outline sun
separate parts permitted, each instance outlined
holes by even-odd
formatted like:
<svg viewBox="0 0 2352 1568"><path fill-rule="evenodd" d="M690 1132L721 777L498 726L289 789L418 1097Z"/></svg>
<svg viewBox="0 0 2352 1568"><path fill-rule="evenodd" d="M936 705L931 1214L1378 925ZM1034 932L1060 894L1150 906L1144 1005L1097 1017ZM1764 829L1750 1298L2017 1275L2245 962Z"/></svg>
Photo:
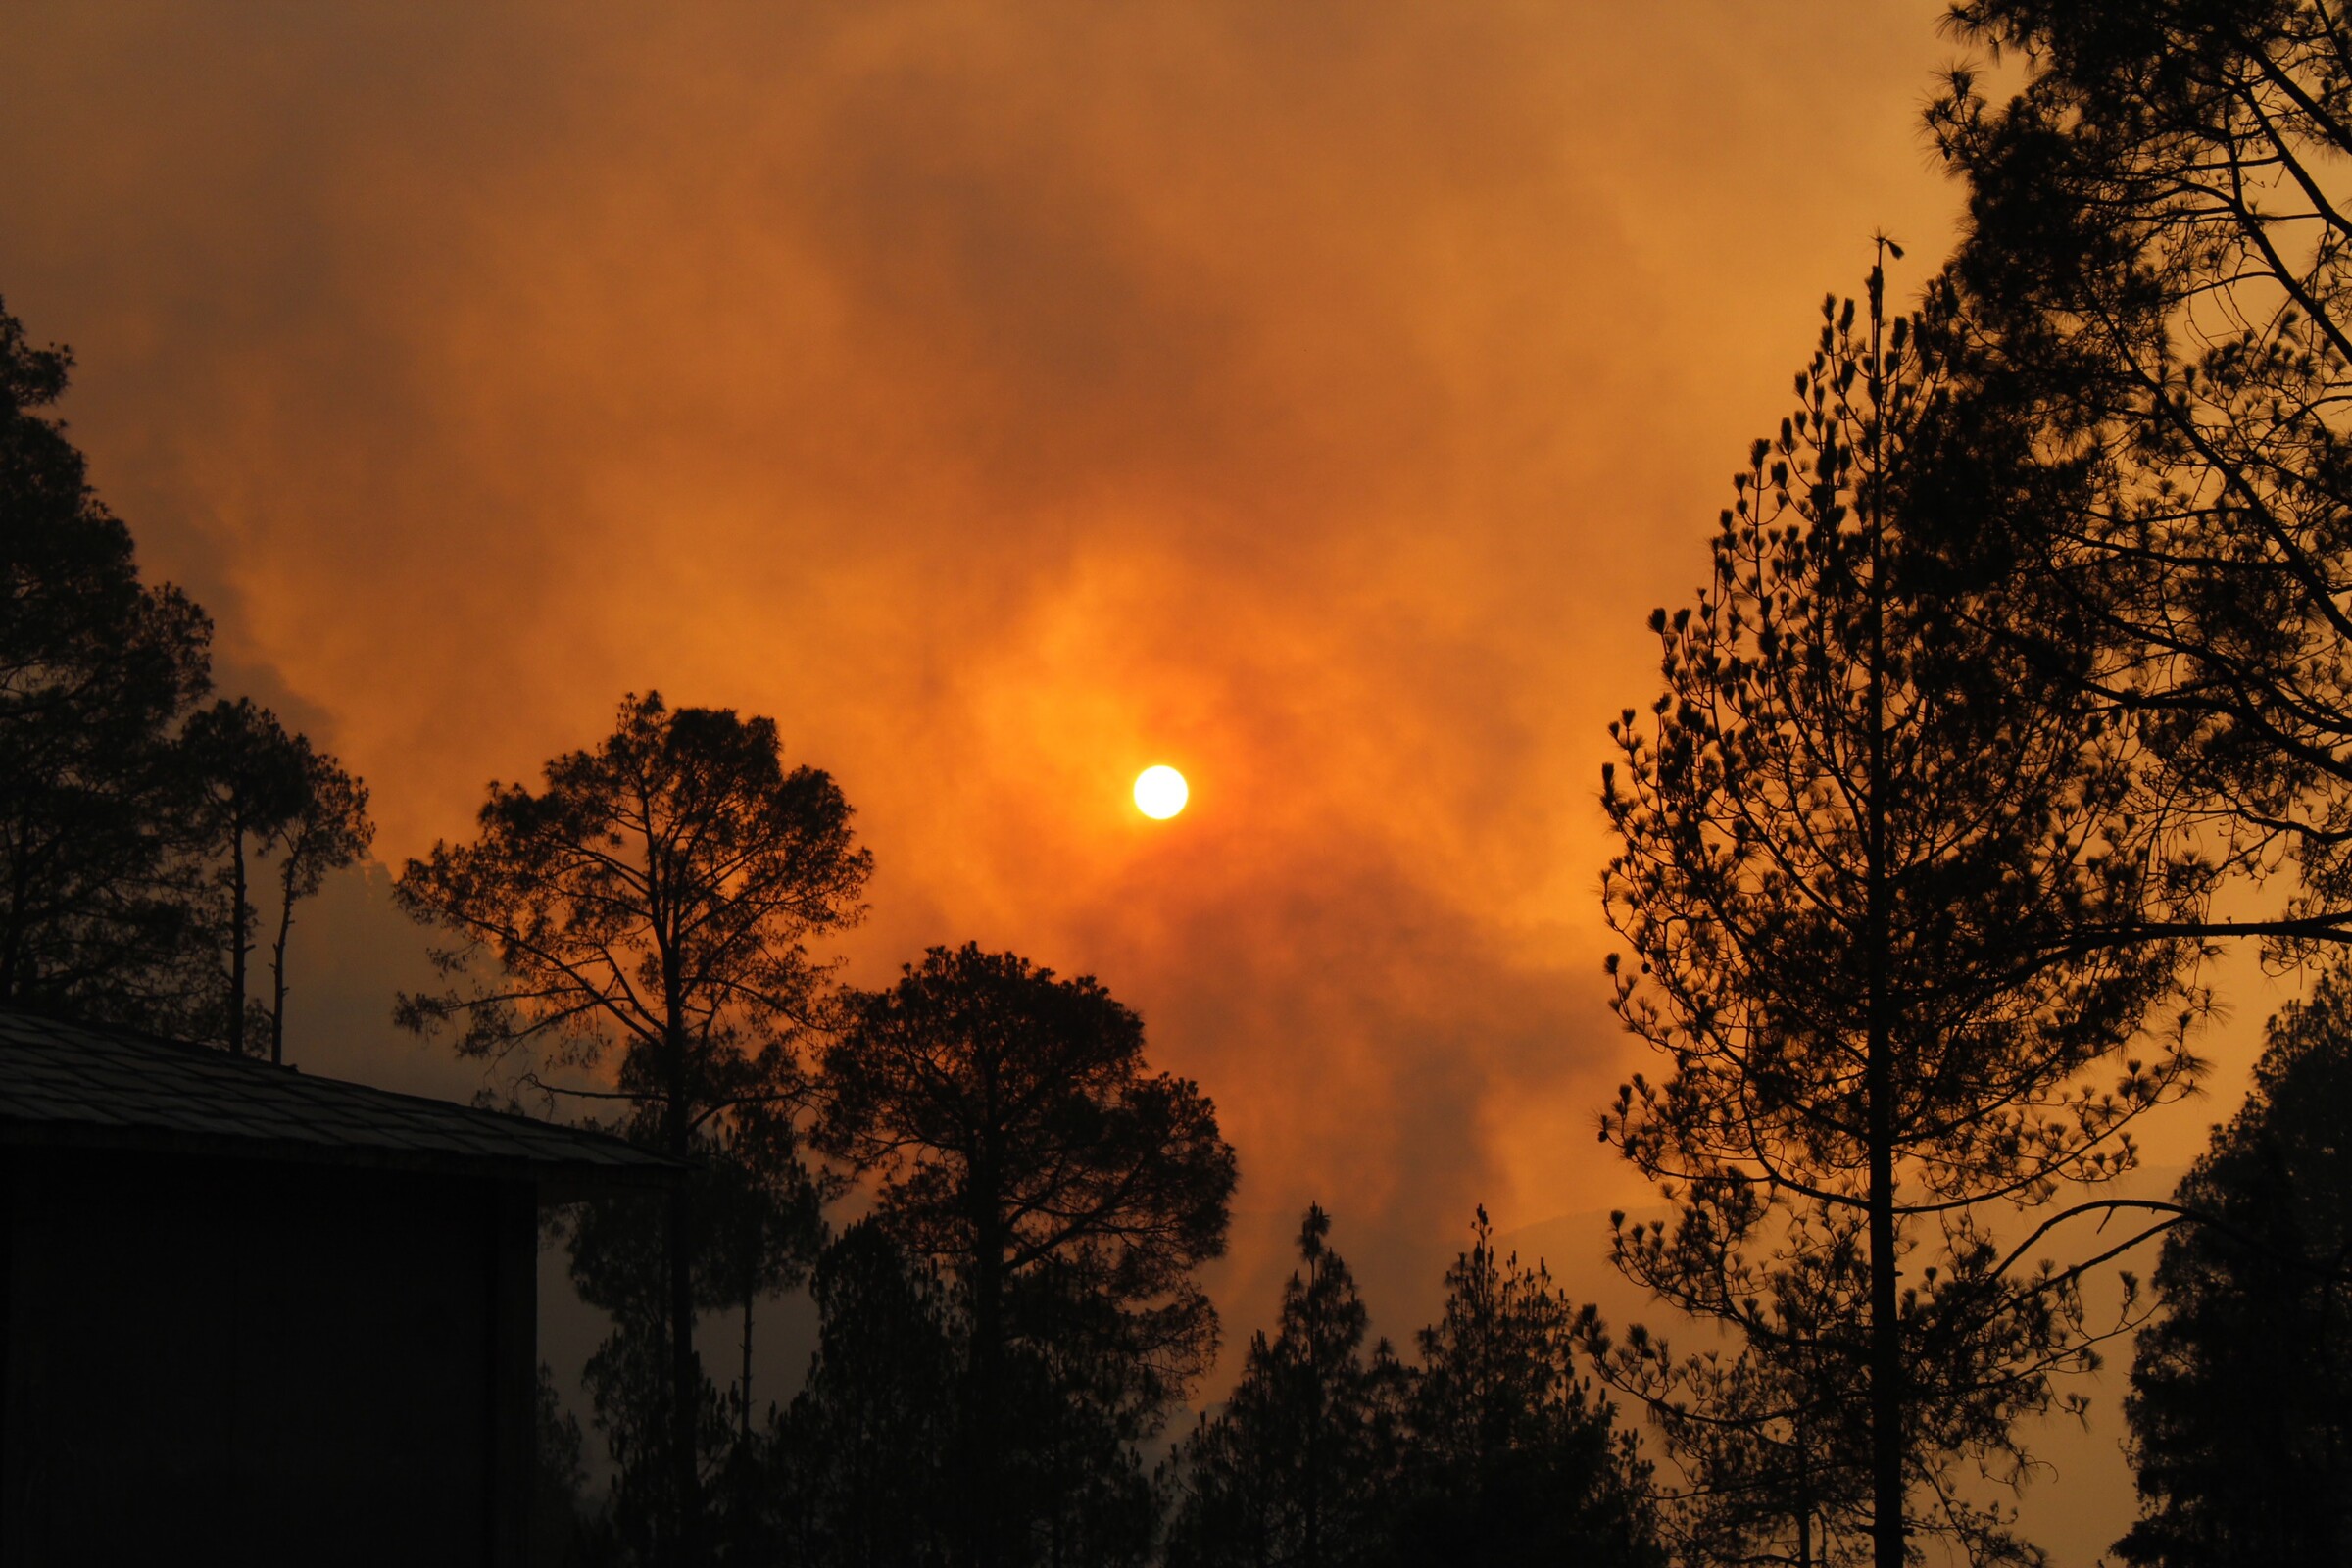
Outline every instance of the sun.
<svg viewBox="0 0 2352 1568"><path fill-rule="evenodd" d="M1189 798L1189 787L1183 775L1174 768L1163 764L1149 767L1137 777L1133 789L1134 803L1143 813L1155 819L1171 818L1183 810Z"/></svg>

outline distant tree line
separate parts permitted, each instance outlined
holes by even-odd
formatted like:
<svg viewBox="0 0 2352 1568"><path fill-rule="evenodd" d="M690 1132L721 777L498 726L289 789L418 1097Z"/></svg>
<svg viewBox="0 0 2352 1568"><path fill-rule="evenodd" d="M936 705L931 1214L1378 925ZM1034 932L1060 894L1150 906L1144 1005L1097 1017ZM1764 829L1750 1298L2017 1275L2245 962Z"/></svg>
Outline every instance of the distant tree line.
<svg viewBox="0 0 2352 1568"><path fill-rule="evenodd" d="M1564 1561L1640 1568L1666 1563L1648 1494L1649 1468L1581 1368L1577 1331L1588 1315L1557 1290L1544 1266L1497 1254L1485 1210L1478 1211L1472 1246L1447 1271L1442 1319L1417 1334L1418 1365L1400 1359L1384 1340L1365 1349L1368 1316L1345 1262L1329 1245L1330 1217L1314 1205L1299 1230L1300 1268L1285 1288L1277 1332L1253 1337L1229 1400L1180 1444L1167 1469L1176 1495L1162 1559L1172 1568L1266 1568L1270 1565L1533 1564Z"/></svg>
<svg viewBox="0 0 2352 1568"><path fill-rule="evenodd" d="M1231 1394L1146 1472L1133 1440L1159 1421L1120 1428L1099 1398L1123 1359L1100 1356L1067 1323L1051 1323L1055 1350L1036 1347L989 1428L1004 1447L985 1479L1023 1502L990 1508L974 1501L958 1444L975 1326L952 1276L906 1255L884 1221L858 1221L825 1251L815 1270L822 1339L804 1392L772 1420L762 1456L772 1467L754 1534L739 1539L747 1560L842 1565L984 1561L969 1545L975 1520L992 1517L1002 1531L989 1561L1051 1564L1167 1564L1169 1568L1312 1568L1438 1563L1664 1565L1644 1488L1648 1471L1578 1368L1573 1329L1580 1315L1542 1272L1497 1256L1482 1213L1474 1246L1449 1271L1444 1319L1418 1336L1419 1365L1400 1360L1384 1341L1366 1350L1367 1315L1319 1207L1308 1210L1275 1333L1254 1335Z"/></svg>

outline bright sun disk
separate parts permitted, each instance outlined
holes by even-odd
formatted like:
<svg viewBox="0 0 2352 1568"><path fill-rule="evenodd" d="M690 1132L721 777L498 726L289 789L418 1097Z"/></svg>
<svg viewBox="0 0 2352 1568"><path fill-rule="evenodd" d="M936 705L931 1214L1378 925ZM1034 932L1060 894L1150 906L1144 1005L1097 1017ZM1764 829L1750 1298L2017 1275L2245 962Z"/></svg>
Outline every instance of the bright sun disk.
<svg viewBox="0 0 2352 1568"><path fill-rule="evenodd" d="M1183 775L1172 767L1163 764L1149 767L1137 777L1132 791L1137 808L1148 816L1157 819L1171 818L1183 809L1189 798L1189 788Z"/></svg>

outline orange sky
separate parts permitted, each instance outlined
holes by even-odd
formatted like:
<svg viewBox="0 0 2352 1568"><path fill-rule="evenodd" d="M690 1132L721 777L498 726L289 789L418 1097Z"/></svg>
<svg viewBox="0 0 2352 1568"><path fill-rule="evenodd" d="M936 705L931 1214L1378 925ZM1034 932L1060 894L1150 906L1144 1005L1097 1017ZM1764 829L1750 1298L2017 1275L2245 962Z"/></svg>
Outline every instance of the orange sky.
<svg viewBox="0 0 2352 1568"><path fill-rule="evenodd" d="M1639 1059L1604 1008L1596 785L1608 715L1655 692L1647 608L1687 600L1745 439L1776 421L1823 291L1857 284L1882 225L1932 266L1957 210L1917 123L1937 65L1939 0L1603 5L1585 0L747 0L691 4L14 0L0 12L0 293L33 335L77 349L73 427L154 575L184 583L217 616L221 683L270 700L370 781L387 862L466 830L483 785L599 737L626 689L775 714L793 755L840 777L879 864L853 972L876 981L926 944L975 938L1102 981L1146 1014L1155 1058L1203 1082L1244 1162L1233 1257L1214 1280L1233 1339L1265 1320L1298 1208L1321 1196L1388 1331L1423 1321L1475 1201L1509 1229L1637 1196L1591 1132L1590 1109ZM382 1022L418 940L355 877L307 927L309 1059L324 1069L463 1093L465 1074ZM1155 760L1191 775L1193 808L1168 825L1136 816L1125 785ZM2235 1093L2179 1119L2183 1157Z"/></svg>

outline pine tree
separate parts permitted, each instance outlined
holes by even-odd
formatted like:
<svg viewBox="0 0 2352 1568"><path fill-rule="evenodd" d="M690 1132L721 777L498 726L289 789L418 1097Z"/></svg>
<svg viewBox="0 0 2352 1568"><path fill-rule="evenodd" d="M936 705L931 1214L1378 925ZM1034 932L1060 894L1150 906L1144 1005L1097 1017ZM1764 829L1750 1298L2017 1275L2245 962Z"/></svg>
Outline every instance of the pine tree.
<svg viewBox="0 0 2352 1568"><path fill-rule="evenodd" d="M19 322L0 309L0 1004L130 1022L156 1031L258 1051L266 1033L272 1060L282 1059L292 906L367 850L366 788L248 698L198 706L211 688L209 619L175 588L142 583L129 531L90 491L83 458L49 412L67 390L68 351L32 347ZM273 870L280 894L270 1001L256 998L249 971L258 937L254 883Z"/></svg>
<svg viewBox="0 0 2352 1568"><path fill-rule="evenodd" d="M946 1272L963 1320L955 1488L963 1530L958 1559L981 1568L1116 1557L1148 1544L1145 1482L1130 1446L1154 1434L1214 1348L1217 1319L1194 1273L1222 1250L1237 1168L1210 1102L1192 1082L1147 1068L1141 1020L1088 976L1065 980L1015 956L935 947L893 987L856 999L846 1030L825 1054L817 1147L876 1177L876 1219L909 1254Z"/></svg>
<svg viewBox="0 0 2352 1568"><path fill-rule="evenodd" d="M1382 1561L1404 1375L1384 1340L1364 1353L1368 1315L1346 1262L1328 1245L1330 1218L1317 1203L1304 1215L1298 1238L1300 1265L1286 1284L1275 1337L1254 1335L1233 1393L1220 1413L1203 1417L1173 1458L1178 1496L1165 1552L1169 1568L1329 1568Z"/></svg>
<svg viewBox="0 0 2352 1568"><path fill-rule="evenodd" d="M1638 1324L1615 1346L1595 1315L1580 1323L1580 1339L1619 1385L1644 1393L1654 1430L1682 1484L1665 1495L1663 1518L1680 1560L1714 1565L1782 1565L1816 1568L1869 1561L1872 1509L1867 1408L1851 1395L1851 1349L1838 1344L1839 1319L1867 1293L1861 1228L1854 1215L1792 1215L1789 1245L1758 1276L1763 1287L1735 1345L1685 1356ZM1664 1225L1654 1221L1645 1243L1661 1241Z"/></svg>
<svg viewBox="0 0 2352 1568"><path fill-rule="evenodd" d="M250 1036L265 1032L277 1036L271 1017L252 994L250 971L259 916L253 903L253 884L263 847L288 833L303 814L310 783L306 752L268 710L247 699L221 700L191 716L178 743L199 797L198 824L220 862L215 878L220 907L217 923L227 957L215 1033L234 1055L248 1054Z"/></svg>
<svg viewBox="0 0 2352 1568"><path fill-rule="evenodd" d="M771 1429L761 1536L776 1560L828 1568L910 1568L943 1562L956 1535L947 1470L956 1439L956 1316L945 1283L903 1253L879 1225L865 1219L849 1227L821 1255L810 1282L819 1316L819 1341L803 1389Z"/></svg>
<svg viewBox="0 0 2352 1568"><path fill-rule="evenodd" d="M1639 1457L1633 1433L1615 1430L1613 1407L1578 1375L1580 1312L1554 1285L1541 1260L1531 1268L1496 1253L1486 1210L1478 1209L1472 1248L1447 1270L1445 1313L1417 1337L1421 1365L1412 1383L1388 1559L1401 1565L1445 1560L1493 1564L1499 1568L1571 1561L1598 1568L1662 1568L1664 1558L1647 1499L1648 1468Z"/></svg>
<svg viewBox="0 0 2352 1568"><path fill-rule="evenodd" d="M2189 4L2177 0L1961 0L1950 8L1954 30L2017 66L1996 77L1957 68L1928 119L1949 165L1968 179L1967 232L1951 272L1965 290L1967 321L2033 408L2043 445L2089 465L2099 483L2076 505L2019 534L2022 557L2051 599L2077 608L2068 641L2087 689L2165 731L2144 803L2172 820L2171 843L2259 880L2290 872L2289 898L2246 918L2143 922L2108 932L2110 940L2250 934L2289 948L2352 939L2352 624L2341 592L2352 566L2346 400L2352 388L2352 221L2339 170L2352 141L2352 69L2341 7L2329 0ZM2056 642L2053 630L2023 621L1998 630L2023 642Z"/></svg>
<svg viewBox="0 0 2352 1568"><path fill-rule="evenodd" d="M267 1007L270 1061L284 1062L289 976L289 950L297 904L318 893L329 873L356 864L372 847L374 828L368 815L368 792L365 783L346 771L335 757L317 751L303 735L292 737L300 761L302 782L296 810L271 839L269 848L274 856L279 907L270 952L271 996Z"/></svg>
<svg viewBox="0 0 2352 1568"><path fill-rule="evenodd" d="M619 1105L621 1133L703 1170L657 1206L618 1200L584 1210L572 1239L575 1282L615 1315L616 1332L590 1367L600 1420L624 1466L624 1496L639 1502L643 1550L662 1560L696 1561L706 1554L705 1457L724 1445L729 1425L695 1344L696 1315L710 1287L712 1162L739 1131L800 1103L807 1091L803 1042L824 1015L829 976L806 944L855 922L871 857L854 846L848 802L822 770L785 767L774 721L722 710L669 708L654 693L623 700L613 733L592 750L568 753L546 763L544 790L493 783L473 843L437 843L425 859L410 859L394 891L402 908L452 939L432 955L448 989L399 999L396 1019L422 1033L457 1025L459 1053L504 1068L515 1090ZM613 1056L608 1088L547 1077L541 1067L592 1067Z"/></svg>
<svg viewBox="0 0 2352 1568"><path fill-rule="evenodd" d="M1725 1408L1773 1444L1834 1395L1858 1398L1863 1426L1804 1453L1865 1470L1822 1478L1830 1495L1867 1494L1872 1561L1901 1568L1914 1534L1950 1533L1980 1556L2026 1555L2001 1513L1957 1501L1956 1465L2010 1483L2025 1474L2019 1421L2058 1400L2050 1374L2095 1361L2077 1284L2091 1260L2034 1264L1994 1245L1996 1220L2130 1167L2133 1119L2188 1089L2198 1065L2180 1033L2200 1003L2188 980L2200 949L2186 940L2112 945L2084 938L2164 918L2201 919L2206 868L2157 857L2135 796L2148 766L2140 736L2053 659L2070 644L2066 611L2016 572L2010 541L2081 499L2081 472L2046 461L2032 417L1996 397L1954 336L1950 294L1933 290L1923 315L1888 318L1875 268L1865 315L1832 300L1792 416L1755 448L1713 544L1713 574L1692 609L1653 614L1665 686L1646 727L1625 712L1603 799L1624 845L1603 875L1608 914L1637 962L1610 961L1621 1019L1668 1061L1662 1082L1637 1076L1603 1114L1602 1130L1677 1208L1672 1224L1618 1229L1617 1265L1670 1304L1732 1330L1753 1373L1722 1390L1646 1339L1602 1361L1619 1387L1662 1411L1699 1396L1774 1394L1772 1408ZM1982 632L2031 617L2052 634L2034 647ZM2142 1022L2162 1013L2171 1035L2145 1038Z"/></svg>
<svg viewBox="0 0 2352 1568"><path fill-rule="evenodd" d="M2169 1234L2153 1278L2160 1315L2138 1335L2126 1414L2143 1515L2116 1548L2125 1561L2150 1568L2352 1563L2352 972L2340 966L2324 975L2307 1002L2291 1004L2273 1020L2247 1102L2186 1175L2175 1198L2198 1216Z"/></svg>

